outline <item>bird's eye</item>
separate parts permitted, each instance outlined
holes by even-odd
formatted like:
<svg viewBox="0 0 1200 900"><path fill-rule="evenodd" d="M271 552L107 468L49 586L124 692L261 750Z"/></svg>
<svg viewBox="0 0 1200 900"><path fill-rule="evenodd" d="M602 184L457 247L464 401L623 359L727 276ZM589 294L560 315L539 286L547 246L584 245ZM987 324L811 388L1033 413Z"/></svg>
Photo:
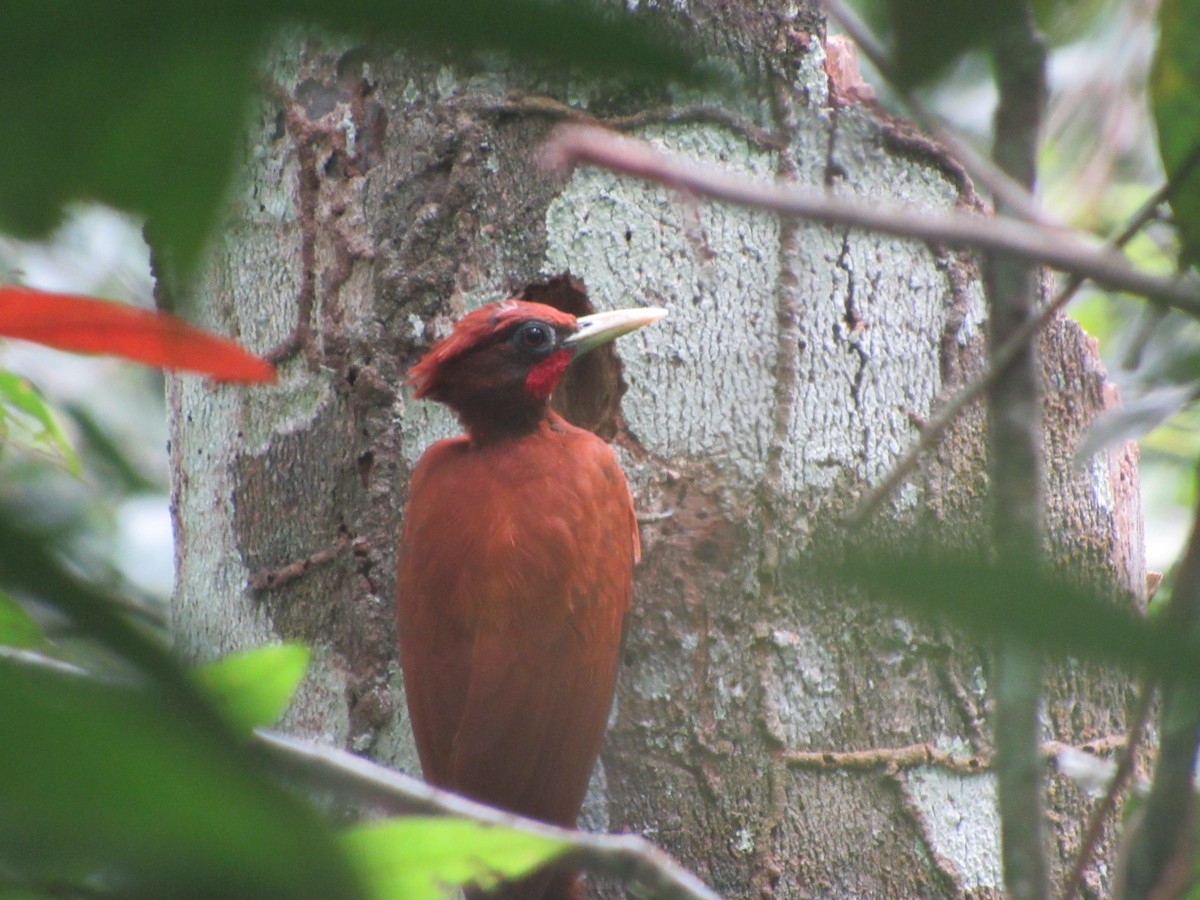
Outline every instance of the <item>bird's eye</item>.
<svg viewBox="0 0 1200 900"><path fill-rule="evenodd" d="M540 322L531 322L520 327L514 335L514 342L518 348L527 352L536 353L543 352L553 347L555 342L555 334L551 326Z"/></svg>

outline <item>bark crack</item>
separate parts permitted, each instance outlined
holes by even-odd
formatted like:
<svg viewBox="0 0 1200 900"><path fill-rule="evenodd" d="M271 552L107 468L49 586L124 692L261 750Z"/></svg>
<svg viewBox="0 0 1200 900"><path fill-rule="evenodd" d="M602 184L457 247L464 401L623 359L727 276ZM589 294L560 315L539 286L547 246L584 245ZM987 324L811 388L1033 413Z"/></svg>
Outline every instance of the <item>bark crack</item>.
<svg viewBox="0 0 1200 900"><path fill-rule="evenodd" d="M952 698L969 733L969 740L977 754L991 748L992 744L989 735L985 715L981 713L976 702L955 672L945 665L937 667L939 681Z"/></svg>
<svg viewBox="0 0 1200 900"><path fill-rule="evenodd" d="M835 265L845 273L846 285L842 305L844 311L843 320L843 334L834 336L844 339L849 349L857 358L857 364L851 380L851 394L857 408L862 408L862 390L870 357L863 344L861 337L867 326L866 320L859 309L857 279L850 259L851 247L850 233L848 229L843 234L842 247Z"/></svg>
<svg viewBox="0 0 1200 900"><path fill-rule="evenodd" d="M324 183L344 184L361 179L365 169L370 167L369 153L373 144L365 138L382 127L371 113L379 104L364 104L368 88L361 82L336 104L333 110L313 119L306 114L303 84L293 99L278 85L271 91L282 106L286 133L295 147L297 163L297 209L300 234L300 282L295 323L289 335L264 355L277 365L303 352L309 370L314 372L323 361L316 345L314 321L319 302L327 320L321 329L327 354L332 344L340 347L341 313L333 301L350 276L354 261L371 255L367 238L353 235L354 224L345 212L354 206L353 198L337 193L321 202ZM327 239L332 258L321 273L318 258L318 240Z"/></svg>
<svg viewBox="0 0 1200 900"><path fill-rule="evenodd" d="M788 443L798 387L799 359L803 341L800 326L800 312L802 305L798 268L799 256L803 248L799 235L801 225L796 219L786 219L780 222L779 281L776 297L777 345L773 375L774 389L772 400L773 418L766 459L760 503L762 514L763 549L759 569L759 581L767 593L772 593L780 558L778 518L775 503L782 493L784 452ZM776 75L773 96L773 111L780 130L789 135L794 134L798 126L790 90L785 80ZM797 166L786 149L777 154L777 179L794 183L798 177Z"/></svg>
<svg viewBox="0 0 1200 900"><path fill-rule="evenodd" d="M761 551L758 568L758 580L764 597L774 597L781 554L779 517L776 505L783 494L783 457L788 443L798 389L800 355L803 343L800 319L802 304L799 270L803 245L800 237L801 223L793 218L780 221L778 289L776 295L777 348L773 372L772 423L759 502L761 529ZM760 839L756 843L752 865L752 882L761 898L774 897L783 868L775 856L775 835L784 819L788 805L786 793L786 766L774 752L768 764L768 795ZM772 77L772 109L778 132L788 136L788 144L778 150L776 173L779 182L797 182L799 173L790 152L791 139L799 127L789 80L775 73ZM759 666L765 666L764 653L759 653Z"/></svg>
<svg viewBox="0 0 1200 900"><path fill-rule="evenodd" d="M263 357L278 365L303 352L308 369L316 372L320 360L313 342L312 325L316 294L316 252L317 210L320 188L316 148L317 133L296 102L277 84L272 92L282 104L286 131L295 148L297 161L297 205L300 234L300 280L296 320L290 333L284 340L264 353Z"/></svg>
<svg viewBox="0 0 1200 900"><path fill-rule="evenodd" d="M773 847L779 831L785 820L785 813L789 806L786 794L787 764L778 754L773 754L766 772L769 803L761 825L761 834L757 844L754 879L757 897L763 900L776 897L778 884L784 872L784 868L775 855Z"/></svg>
<svg viewBox="0 0 1200 900"><path fill-rule="evenodd" d="M845 169L836 159L837 142L840 120L840 115L838 106L834 106L829 109L829 126L823 172L823 181L826 188L832 188L838 179L844 179L846 175Z"/></svg>

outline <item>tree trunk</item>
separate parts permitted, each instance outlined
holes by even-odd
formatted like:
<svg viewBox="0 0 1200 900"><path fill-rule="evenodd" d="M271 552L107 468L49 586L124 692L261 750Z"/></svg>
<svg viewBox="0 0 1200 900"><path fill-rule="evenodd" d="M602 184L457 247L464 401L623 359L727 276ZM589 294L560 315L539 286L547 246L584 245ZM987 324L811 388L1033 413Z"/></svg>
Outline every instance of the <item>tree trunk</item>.
<svg viewBox="0 0 1200 900"><path fill-rule="evenodd" d="M212 326L283 358L278 386L253 391L175 379L169 382L178 579L173 622L182 655L197 660L280 637L312 644L317 662L284 726L418 773L395 657L395 548L408 474L425 446L457 428L445 409L411 399L403 373L462 311L564 270L583 280L596 309L645 303L670 307L671 317L621 342L626 391L614 439L635 491L644 547L611 729L584 816L587 827L644 833L729 897L890 897L992 895L1001 891L984 650L954 633L916 626L823 584L803 569L812 541L836 545L841 520L914 438L920 422L982 367L986 318L977 263L971 255L709 204L590 169L559 176L536 166L535 152L569 102L654 141L667 148L744 172L932 210L980 205L961 171L903 125L831 93L823 65L822 24L809 3L791 20L764 9L709 0L683 10L710 52L763 77L763 96L738 115L669 106L667 100L519 72L367 52L314 39L282 39L267 70L276 88L263 100L246 145L243 179L200 288ZM1132 447L1072 466L1074 441L1109 397L1094 345L1070 321L1057 320L1043 340L1050 558L1139 602L1144 582L1136 461ZM876 522L880 534L900 535L919 527L957 542L982 535L987 487L983 411L968 413ZM1062 664L1047 671L1044 738L1100 746L1123 730L1130 686L1092 667ZM1073 785L1049 775L1053 873L1060 880L1082 831L1087 801ZM1105 848L1088 879L1103 890L1111 864ZM922 743L974 760L963 764L924 753Z"/></svg>

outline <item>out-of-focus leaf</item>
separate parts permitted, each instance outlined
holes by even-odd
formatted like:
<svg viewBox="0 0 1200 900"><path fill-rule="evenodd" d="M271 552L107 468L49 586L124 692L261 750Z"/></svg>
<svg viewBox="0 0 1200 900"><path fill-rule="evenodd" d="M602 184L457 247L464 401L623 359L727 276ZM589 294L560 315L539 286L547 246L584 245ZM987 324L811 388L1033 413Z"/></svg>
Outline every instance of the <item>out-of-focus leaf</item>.
<svg viewBox="0 0 1200 900"><path fill-rule="evenodd" d="M876 35L895 43L893 31L898 19L903 21L906 34L918 36L916 45L908 40L908 48L897 48L900 53L913 54L922 42L930 40L923 32L934 34L957 33L958 51L940 47L932 47L935 56L946 56L943 60L926 63L917 60L918 69L929 66L933 78L963 51L984 46L988 35L979 33L979 21L988 22L980 15L986 12L978 8L986 4L940 2L919 8L903 8L903 0L852 0L851 4ZM1097 21L1111 15L1113 6L1121 0L1033 0L1034 13L1039 29L1054 47L1079 40L1096 27ZM927 24L922 30L917 14L939 16L943 11L966 12L967 19L975 21L975 25L934 22L932 31Z"/></svg>
<svg viewBox="0 0 1200 900"><path fill-rule="evenodd" d="M32 237L44 235L59 220L63 204L75 199L95 200L145 215L157 242L167 246L173 266L185 275L192 269L213 226L228 181L254 80L256 56L268 35L282 24L304 23L371 40L444 53L447 60L465 60L473 50L500 50L518 60L627 80L701 80L697 59L646 16L632 16L622 5L565 0L339 0L262 0L254 3L214 0L186 3L128 0L116 4L55 0L0 0L0 120L9 125L0 147L0 230Z"/></svg>
<svg viewBox="0 0 1200 900"><path fill-rule="evenodd" d="M862 589L870 598L891 601L909 613L941 623L954 623L988 639L1000 634L1017 635L1053 657L1071 656L1119 664L1134 671L1149 671L1175 679L1200 678L1200 643L1160 619L1150 620L1106 600L1061 576L1040 573L1035 565L1002 567L988 560L986 552L971 556L946 553L898 554L871 546L848 553L847 562L823 567L834 580Z"/></svg>
<svg viewBox="0 0 1200 900"><path fill-rule="evenodd" d="M247 731L274 724L282 715L304 676L310 657L308 649L297 642L262 646L230 655L197 668L193 674L215 704L237 728Z"/></svg>
<svg viewBox="0 0 1200 900"><path fill-rule="evenodd" d="M1200 150L1200 45L1195 38L1200 32L1200 5L1193 0L1163 0L1159 10L1159 42L1152 68L1150 91L1154 116L1158 132L1160 154L1169 177L1173 177L1186 167L1190 167L1189 174L1176 190L1170 203L1181 237L1183 261L1191 265L1200 260L1200 167L1195 164L1196 155Z"/></svg>
<svg viewBox="0 0 1200 900"><path fill-rule="evenodd" d="M358 883L335 840L312 810L271 782L258 757L236 735L159 643L127 622L106 595L59 561L49 536L31 531L0 505L0 582L45 602L126 664L122 670L139 688L103 683L17 658L0 657L0 709L4 709L5 739L0 742L0 871L5 888L51 889L57 894L165 897L360 896Z"/></svg>
<svg viewBox="0 0 1200 900"><path fill-rule="evenodd" d="M45 636L39 626L21 604L4 592L0 591L0 645L19 648L36 647L45 642Z"/></svg>
<svg viewBox="0 0 1200 900"><path fill-rule="evenodd" d="M1112 782L1113 778L1117 771L1117 763L1076 747L1065 746L1055 754L1055 763L1058 773L1072 782L1092 799L1101 798Z"/></svg>
<svg viewBox="0 0 1200 900"><path fill-rule="evenodd" d="M881 15L876 8L882 4L893 46L893 67L900 84L911 86L927 82L946 72L961 56L974 50L986 49L1003 23L1011 21L1013 0L978 2L974 0L871 0L864 5L877 16ZM1092 25L1105 0L1035 0L1035 15L1043 31L1049 31L1051 41L1062 42L1076 39L1081 32Z"/></svg>
<svg viewBox="0 0 1200 900"><path fill-rule="evenodd" d="M1138 320L1131 336L1123 342L1126 346L1124 361L1137 364L1131 383L1144 392L1167 384L1182 385L1200 382L1200 322L1187 315L1172 311L1160 316L1157 311L1146 308Z"/></svg>
<svg viewBox="0 0 1200 900"><path fill-rule="evenodd" d="M377 900L440 900L448 895L448 889L471 884L491 887L500 880L520 877L555 859L569 845L551 838L451 817L404 817L354 827L344 834L342 843L367 884L369 896Z"/></svg>
<svg viewBox="0 0 1200 900"><path fill-rule="evenodd" d="M0 371L0 403L7 404L28 416L41 426L41 431L33 438L53 448L69 470L76 475L82 473L78 457L50 408L40 393L30 382L13 373Z"/></svg>
<svg viewBox="0 0 1200 900"><path fill-rule="evenodd" d="M166 701L170 702L194 725L218 733L232 734L226 721L212 708L193 681L181 670L165 647L141 630L132 626L118 611L119 605L103 591L63 564L54 552L54 535L28 528L7 504L0 500L0 587L26 594L44 603L71 621L82 635L90 638L153 683Z"/></svg>
<svg viewBox="0 0 1200 900"><path fill-rule="evenodd" d="M1161 388L1125 402L1119 407L1107 411L1097 418L1088 429L1076 451L1075 457L1077 461L1084 461L1094 454L1121 442L1137 439L1156 428L1191 402L1200 392L1200 384L1194 384Z"/></svg>
<svg viewBox="0 0 1200 900"><path fill-rule="evenodd" d="M162 693L107 684L45 666L24 664L0 657L0 706L5 712L5 738L0 744L0 867L7 887L53 886L57 895L72 886L80 893L135 897L361 897L359 882L334 837L312 809L273 783L245 747L162 701Z"/></svg>
<svg viewBox="0 0 1200 900"><path fill-rule="evenodd" d="M251 382L274 380L275 370L270 363L250 353L233 342L202 331L171 315L87 297L52 293L13 286L0 286L0 336L23 339L70 351L112 354L155 366L199 372L220 380Z"/></svg>
<svg viewBox="0 0 1200 900"><path fill-rule="evenodd" d="M333 5L319 0L276 0L268 5L277 19L308 21L351 34L367 34L374 42L382 37L413 48L453 58L481 51L500 51L516 61L602 77L625 83L679 83L719 86L718 75L663 18L634 13L625 3L616 6L593 0L461 0L409 0L400 4L381 0L351 0ZM236 13L243 4L231 3Z"/></svg>
<svg viewBox="0 0 1200 900"><path fill-rule="evenodd" d="M929 81L943 72L966 52L986 46L1000 24L1006 20L1008 13L1003 9L1013 1L977 2L973 0L884 0L893 41L893 66L897 79L906 87Z"/></svg>
<svg viewBox="0 0 1200 900"><path fill-rule="evenodd" d="M1079 40L1095 27L1096 21L1107 15L1111 15L1113 5L1121 0L1105 0L1033 0L1034 13L1039 28L1053 46L1058 46Z"/></svg>
<svg viewBox="0 0 1200 900"><path fill-rule="evenodd" d="M1189 887L1180 896L1180 900L1200 900L1200 849L1188 842L1191 847L1192 858ZM1134 816L1144 811L1144 804L1135 793L1130 799L1122 813L1123 822L1131 822ZM1123 829L1129 827L1123 825Z"/></svg>
<svg viewBox="0 0 1200 900"><path fill-rule="evenodd" d="M116 438L99 420L95 411L86 402L70 401L61 406L63 413L70 418L78 432L81 452L88 461L90 467L101 472L104 484L111 489L129 495L140 493L155 493L162 490L162 486L158 480L149 476L131 457L129 448L121 445Z"/></svg>
<svg viewBox="0 0 1200 900"><path fill-rule="evenodd" d="M252 81L252 55L264 32L254 4L245 4L246 21L236 22L231 4L133 2L97 4L55 0L34 3L11 0L0 5L5 26L0 32L0 54L6 61L0 80L0 119L23 126L9 128L0 151L0 228L24 236L40 236L59 221L63 204L75 199L91 199L147 215L183 271L191 269L211 228L231 165L233 143L243 122Z"/></svg>

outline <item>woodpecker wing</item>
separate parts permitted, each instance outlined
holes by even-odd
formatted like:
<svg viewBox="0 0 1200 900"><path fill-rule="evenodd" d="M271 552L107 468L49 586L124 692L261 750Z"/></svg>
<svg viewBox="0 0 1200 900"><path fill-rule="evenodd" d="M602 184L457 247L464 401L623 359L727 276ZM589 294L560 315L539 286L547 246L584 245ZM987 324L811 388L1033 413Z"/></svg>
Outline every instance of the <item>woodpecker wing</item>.
<svg viewBox="0 0 1200 900"><path fill-rule="evenodd" d="M601 742L611 702L624 618L632 598L632 565L638 553L637 528L627 484L611 449L601 440L556 418L530 436L492 448L472 449L464 439L439 442L423 458L414 475L400 556L399 613L401 656L414 731L426 779L485 802L558 824L573 826Z"/></svg>

